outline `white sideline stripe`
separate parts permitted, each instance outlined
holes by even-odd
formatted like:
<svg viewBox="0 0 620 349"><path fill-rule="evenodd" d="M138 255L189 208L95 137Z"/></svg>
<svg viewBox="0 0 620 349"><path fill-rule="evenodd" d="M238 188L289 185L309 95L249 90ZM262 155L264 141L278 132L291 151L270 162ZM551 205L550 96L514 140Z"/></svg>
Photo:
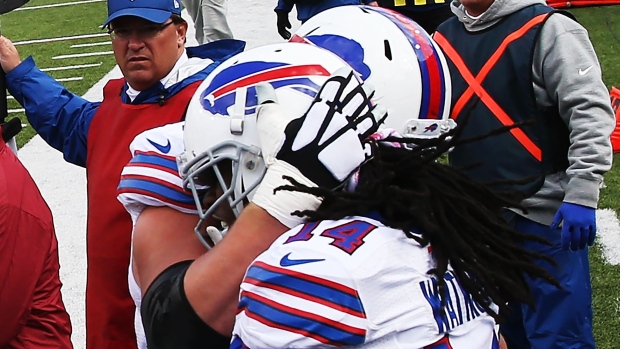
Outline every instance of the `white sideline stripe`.
<svg viewBox="0 0 620 349"><path fill-rule="evenodd" d="M64 59L71 58L86 57L95 56L106 55L110 55L114 53L113 51L103 51L99 52L85 53L79 54L61 55L52 57L52 59Z"/></svg>
<svg viewBox="0 0 620 349"><path fill-rule="evenodd" d="M20 113L25 112L25 109L21 108L22 109L9 109L8 112L9 114L14 113Z"/></svg>
<svg viewBox="0 0 620 349"><path fill-rule="evenodd" d="M55 79L59 82L76 81L84 80L83 79L83 77L79 76L81 77L73 77L65 78Z"/></svg>
<svg viewBox="0 0 620 349"><path fill-rule="evenodd" d="M39 69L44 72L53 71L69 70L74 69L87 68L101 66L103 62L98 62L100 63L86 64L79 65L65 66L57 67L47 68Z"/></svg>
<svg viewBox="0 0 620 349"><path fill-rule="evenodd" d="M111 41L105 41L103 42L99 42L83 44L79 44L71 45L70 48L75 48L88 47L104 45L111 45Z"/></svg>
<svg viewBox="0 0 620 349"><path fill-rule="evenodd" d="M30 40L15 42L14 45L21 45L30 44L43 43L61 41L78 39L87 38L104 37L108 37L110 35L107 33L99 33L95 34L88 34L72 36L59 37L43 39Z"/></svg>
<svg viewBox="0 0 620 349"><path fill-rule="evenodd" d="M597 212L597 239L602 249L603 255L607 263L614 265L620 265L620 223L615 211L611 209L599 209Z"/></svg>
<svg viewBox="0 0 620 349"><path fill-rule="evenodd" d="M83 1L78 1L63 3L46 5L23 7L15 9L14 11L19 11L32 10L46 8L69 6L75 5L93 3L106 1L104 0L85 0Z"/></svg>

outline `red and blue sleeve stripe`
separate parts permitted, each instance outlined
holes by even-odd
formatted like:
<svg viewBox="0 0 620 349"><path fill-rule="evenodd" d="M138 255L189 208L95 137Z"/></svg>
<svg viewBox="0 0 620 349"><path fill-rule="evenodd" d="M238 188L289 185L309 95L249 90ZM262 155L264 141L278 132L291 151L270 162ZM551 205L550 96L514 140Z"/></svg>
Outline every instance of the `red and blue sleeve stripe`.
<svg viewBox="0 0 620 349"><path fill-rule="evenodd" d="M166 155L151 151L144 152L140 151L137 151L132 159L127 166L130 167L141 167L154 169L163 171L174 175L178 177L179 175L178 167L175 156Z"/></svg>
<svg viewBox="0 0 620 349"><path fill-rule="evenodd" d="M137 194L148 196L169 204L189 209L196 209L195 201L192 195L181 188L170 183L152 177L135 175L122 175L117 192L120 194L128 193Z"/></svg>
<svg viewBox="0 0 620 349"><path fill-rule="evenodd" d="M262 262L256 262L248 269L244 282L271 289L327 306L336 310L361 318L366 318L365 312L357 291L339 283L314 276L286 269L273 266Z"/></svg>
<svg viewBox="0 0 620 349"><path fill-rule="evenodd" d="M302 335L328 345L337 346L359 345L365 342L366 329L350 326L338 321L335 321L319 315L284 305L262 296L249 292L242 292L239 305L239 312L245 312L246 316L254 320L262 323L270 327Z"/></svg>
<svg viewBox="0 0 620 349"><path fill-rule="evenodd" d="M151 197L160 201L176 206L192 210L196 208L193 196L189 192L185 191L182 187L171 182L150 176L137 174L126 174L121 176L117 192L119 194L137 194ZM127 166L129 167L146 168L158 170L168 173L176 178L179 177L178 168L175 157L154 152L137 152L134 157ZM179 184L182 183L180 177Z"/></svg>

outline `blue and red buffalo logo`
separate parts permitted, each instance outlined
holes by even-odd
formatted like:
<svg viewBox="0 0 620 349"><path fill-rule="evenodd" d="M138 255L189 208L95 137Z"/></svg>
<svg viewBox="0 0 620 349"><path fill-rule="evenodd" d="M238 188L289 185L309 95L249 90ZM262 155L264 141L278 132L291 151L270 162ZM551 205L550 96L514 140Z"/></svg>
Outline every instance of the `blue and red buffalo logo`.
<svg viewBox="0 0 620 349"><path fill-rule="evenodd" d="M215 76L210 84L201 94L201 104L204 109L214 114L229 115L229 108L234 105L238 88L246 88L245 116L254 113L257 102L255 85L261 82L269 82L276 89L283 87L291 88L314 98L321 88L308 77L315 76L329 76L330 72L322 66L317 64L299 65L292 65L287 63L255 61L251 62L241 63L223 70Z"/></svg>
<svg viewBox="0 0 620 349"><path fill-rule="evenodd" d="M366 80L371 75L371 69L364 61L365 55L363 46L356 41L342 36L329 34L322 35L310 35L303 37L295 35L289 40L292 42L305 43L314 45L328 50L337 55L351 66L360 76L362 80Z"/></svg>

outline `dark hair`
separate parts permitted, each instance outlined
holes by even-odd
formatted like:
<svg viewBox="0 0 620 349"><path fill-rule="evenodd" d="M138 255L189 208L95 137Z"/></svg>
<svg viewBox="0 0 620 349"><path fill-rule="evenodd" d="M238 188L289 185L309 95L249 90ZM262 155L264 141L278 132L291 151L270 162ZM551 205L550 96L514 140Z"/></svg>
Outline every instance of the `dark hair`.
<svg viewBox="0 0 620 349"><path fill-rule="evenodd" d="M180 15L174 14L172 14L170 18L171 19L173 24L177 25L178 24L187 23L185 19L183 19ZM187 42L187 35L184 40L184 44L188 43Z"/></svg>
<svg viewBox="0 0 620 349"><path fill-rule="evenodd" d="M170 18L174 24L177 24L186 23L185 19L183 19L180 15L174 14L172 14Z"/></svg>
<svg viewBox="0 0 620 349"><path fill-rule="evenodd" d="M392 137L384 141L397 142L406 147L396 148L381 143L373 143L374 157L360 168L357 187L354 192L334 191L323 188L311 188L303 186L290 179L293 185L277 189L306 192L323 198L321 206L315 211L296 212L312 221L341 219L347 216L362 215L373 212L379 214L386 225L403 231L407 237L415 240L423 246L432 245L436 268L427 271L436 277L439 294L444 295L446 291L445 274L449 264L463 287L495 320L502 320L497 312L490 307L490 302L495 303L501 312L508 311L507 301L518 301L532 305L530 290L525 276L544 279L559 288L557 281L547 272L536 264L536 260L544 260L556 265L552 259L544 255L524 249L520 246L526 239L549 245L549 241L534 235L521 233L509 227L502 214L506 208L522 209L520 202L521 197L494 192L488 186L470 179L460 170L436 161L452 147L472 140L458 140L464 122L450 132L438 138L429 140L419 140L412 146L412 140Z"/></svg>

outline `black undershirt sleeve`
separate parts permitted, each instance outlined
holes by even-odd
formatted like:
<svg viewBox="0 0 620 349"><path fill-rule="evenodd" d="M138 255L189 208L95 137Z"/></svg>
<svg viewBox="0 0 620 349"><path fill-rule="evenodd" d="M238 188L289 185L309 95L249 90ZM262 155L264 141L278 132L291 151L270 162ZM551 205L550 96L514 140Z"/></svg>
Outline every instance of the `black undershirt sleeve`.
<svg viewBox="0 0 620 349"><path fill-rule="evenodd" d="M198 348L221 349L229 349L231 338L220 334L202 321L190 305L186 297L183 285L183 281L187 270L193 261L183 261L169 267L160 274L149 287L143 298L140 309L148 346L149 349L193 349Z"/></svg>

